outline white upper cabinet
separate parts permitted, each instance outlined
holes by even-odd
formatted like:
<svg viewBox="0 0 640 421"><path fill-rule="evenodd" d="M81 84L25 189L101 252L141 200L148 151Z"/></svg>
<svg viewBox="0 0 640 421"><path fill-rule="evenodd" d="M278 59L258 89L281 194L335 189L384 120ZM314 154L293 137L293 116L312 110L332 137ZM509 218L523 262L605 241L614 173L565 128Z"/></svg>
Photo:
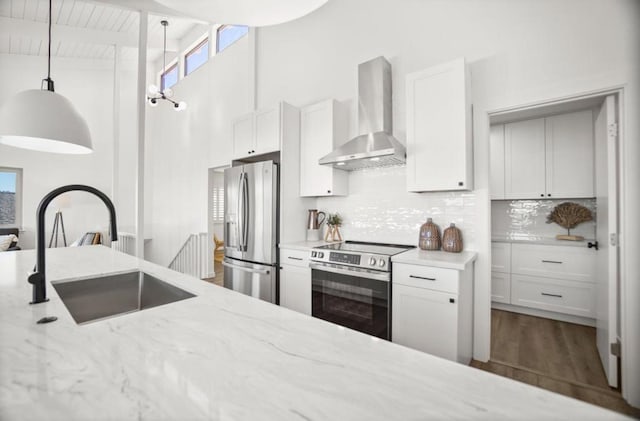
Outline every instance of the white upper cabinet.
<svg viewBox="0 0 640 421"><path fill-rule="evenodd" d="M494 142L498 143L499 124L491 127L491 199L575 198L594 197L594 150L593 115L591 109L577 112L556 115L548 117L510 123L504 125L504 198L493 192L499 190L501 165L499 160L497 147L494 155Z"/></svg>
<svg viewBox="0 0 640 421"><path fill-rule="evenodd" d="M254 117L255 133L255 154L261 154L280 150L280 131L281 127L280 108L275 108L256 112Z"/></svg>
<svg viewBox="0 0 640 421"><path fill-rule="evenodd" d="M472 190L472 158L471 116L469 80L464 58L456 60L407 75L406 79L407 101L407 185L408 191L415 192L461 190Z"/></svg>
<svg viewBox="0 0 640 421"><path fill-rule="evenodd" d="M233 158L248 156L254 147L253 113L242 116L233 122Z"/></svg>
<svg viewBox="0 0 640 421"><path fill-rule="evenodd" d="M241 116L233 122L233 159L241 159L247 157L276 151L280 150L282 104L277 107L254 112Z"/></svg>
<svg viewBox="0 0 640 421"><path fill-rule="evenodd" d="M547 197L567 198L578 197L594 197L594 148L593 115L591 110L585 110L546 118L546 191Z"/></svg>
<svg viewBox="0 0 640 421"><path fill-rule="evenodd" d="M505 198L505 170L504 125L500 124L498 125L491 126L490 131L490 195L491 199L497 200Z"/></svg>
<svg viewBox="0 0 640 421"><path fill-rule="evenodd" d="M545 129L544 118L505 124L505 199L513 199L541 198L545 196Z"/></svg>
<svg viewBox="0 0 640 421"><path fill-rule="evenodd" d="M329 166L318 164L319 159L333 151L335 147L347 140L347 122L346 113L342 106L336 100L327 100L307 106L301 109L300 180L300 196L306 197L329 196L339 196L348 194L348 173Z"/></svg>

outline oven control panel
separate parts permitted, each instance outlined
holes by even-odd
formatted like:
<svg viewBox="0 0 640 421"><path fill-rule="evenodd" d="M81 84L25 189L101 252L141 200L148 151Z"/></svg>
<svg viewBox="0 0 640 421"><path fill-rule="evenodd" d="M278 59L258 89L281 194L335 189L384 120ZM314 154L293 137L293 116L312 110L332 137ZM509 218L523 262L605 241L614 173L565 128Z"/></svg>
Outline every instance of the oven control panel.
<svg viewBox="0 0 640 421"><path fill-rule="evenodd" d="M310 260L318 262L330 263L378 270L381 271L389 271L389 256L373 254L339 252L327 250L312 250L311 253Z"/></svg>

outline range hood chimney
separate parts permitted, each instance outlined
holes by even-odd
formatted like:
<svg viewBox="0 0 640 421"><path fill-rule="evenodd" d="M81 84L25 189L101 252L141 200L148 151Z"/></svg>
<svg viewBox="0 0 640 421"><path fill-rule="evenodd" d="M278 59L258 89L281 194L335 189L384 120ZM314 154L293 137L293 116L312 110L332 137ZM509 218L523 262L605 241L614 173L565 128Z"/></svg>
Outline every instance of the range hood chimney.
<svg viewBox="0 0 640 421"><path fill-rule="evenodd" d="M320 165L330 165L336 168L349 171L366 168L387 166L403 164L406 160L406 148L392 134L392 93L391 64L381 56L358 65L358 111L359 131L360 135L350 140L319 160Z"/></svg>

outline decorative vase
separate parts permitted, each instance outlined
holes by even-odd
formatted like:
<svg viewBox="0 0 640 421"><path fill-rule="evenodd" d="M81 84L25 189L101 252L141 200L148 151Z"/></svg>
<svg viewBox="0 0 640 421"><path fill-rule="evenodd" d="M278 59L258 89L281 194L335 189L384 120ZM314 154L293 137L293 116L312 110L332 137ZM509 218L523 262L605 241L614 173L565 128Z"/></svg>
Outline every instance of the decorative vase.
<svg viewBox="0 0 640 421"><path fill-rule="evenodd" d="M441 246L440 231L438 226L432 222L432 218L428 218L426 223L421 226L419 238L419 245L420 249L425 250L439 250Z"/></svg>
<svg viewBox="0 0 640 421"><path fill-rule="evenodd" d="M445 229L443 233L442 248L444 251L458 253L462 251L463 245L461 231L457 228L456 228L454 223L451 223L449 227Z"/></svg>
<svg viewBox="0 0 640 421"><path fill-rule="evenodd" d="M337 225L327 225L327 231L325 235L325 241L331 242L342 241L343 241L339 230L339 226Z"/></svg>

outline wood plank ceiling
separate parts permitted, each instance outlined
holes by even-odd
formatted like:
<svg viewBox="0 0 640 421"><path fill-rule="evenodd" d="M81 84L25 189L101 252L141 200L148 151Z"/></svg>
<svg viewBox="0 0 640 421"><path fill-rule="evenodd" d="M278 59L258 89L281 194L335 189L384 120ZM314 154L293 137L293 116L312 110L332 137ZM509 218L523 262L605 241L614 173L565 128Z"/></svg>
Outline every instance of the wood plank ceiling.
<svg viewBox="0 0 640 421"><path fill-rule="evenodd" d="M53 0L52 56L94 59L112 59L114 55L114 44L126 37L131 40L130 45L123 47L123 59L134 59L137 54L135 44L138 34L139 12L103 3L78 0ZM48 0L0 0L0 26L19 28L19 31L0 30L0 54L47 55L46 25L48 21ZM149 39L156 48L149 48L149 59L153 60L161 55L163 31L160 21L167 18L170 23L167 33L168 42L175 43L199 23L187 19L161 16L149 15ZM56 38L56 30L66 30L78 35L74 37L69 36ZM110 40L110 33L114 40Z"/></svg>

